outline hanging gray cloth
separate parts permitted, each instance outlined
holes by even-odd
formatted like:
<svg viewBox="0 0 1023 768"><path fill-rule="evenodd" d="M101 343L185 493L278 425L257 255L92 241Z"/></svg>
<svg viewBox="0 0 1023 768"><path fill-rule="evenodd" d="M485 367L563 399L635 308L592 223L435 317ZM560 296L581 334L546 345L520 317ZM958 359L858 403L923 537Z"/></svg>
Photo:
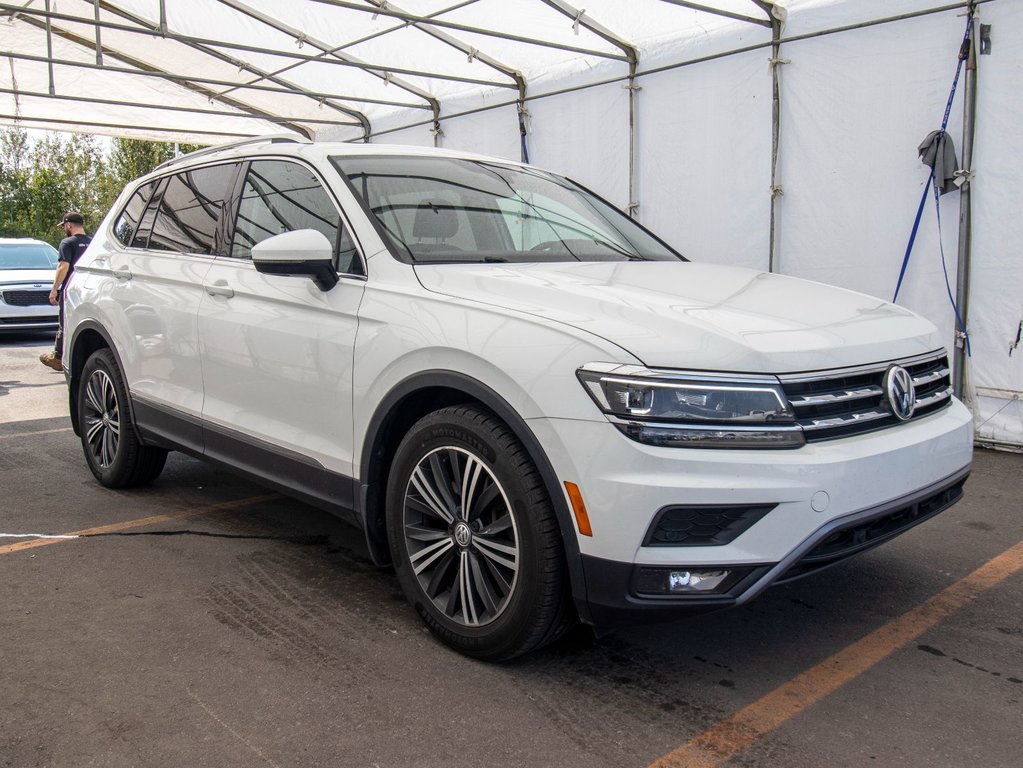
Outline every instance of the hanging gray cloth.
<svg viewBox="0 0 1023 768"><path fill-rule="evenodd" d="M955 173L958 168L958 164L953 141L946 132L935 130L929 134L919 146L918 151L921 162L934 170L935 183L942 195L960 188L955 182Z"/></svg>

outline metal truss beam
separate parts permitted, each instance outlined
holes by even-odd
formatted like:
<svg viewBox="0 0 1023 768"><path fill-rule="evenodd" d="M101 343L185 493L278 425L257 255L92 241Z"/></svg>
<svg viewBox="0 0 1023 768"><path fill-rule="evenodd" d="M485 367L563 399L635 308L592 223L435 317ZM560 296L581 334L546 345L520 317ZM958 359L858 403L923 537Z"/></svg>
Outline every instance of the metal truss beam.
<svg viewBox="0 0 1023 768"><path fill-rule="evenodd" d="M468 84L502 88L513 88L514 86L504 82L446 74L427 70L409 69L369 63L357 63L336 58L327 58L326 53L306 54L197 36L185 35L169 30L165 33L159 33L160 37L186 45L197 44L237 51L270 55L295 60L295 62L271 73L276 76L307 62L317 62L335 66L404 75L425 77ZM151 29L103 20L94 20L65 13L44 11L0 2L0 13L5 13L12 17L38 16L95 27L97 38L101 29L151 37L155 34ZM339 51L365 40L360 40L331 49ZM479 0L467 0L454 8ZM101 51L97 57L97 63L102 63ZM101 4L104 0L91 0ZM396 106L409 106L397 102ZM385 33L381 32L366 39Z"/></svg>
<svg viewBox="0 0 1023 768"><path fill-rule="evenodd" d="M26 60L47 64L51 69L51 86L47 97L59 98L53 86L52 67L56 64L98 70L115 71L144 76L161 76L165 79L173 80L183 87L201 95L212 101L217 100L235 109L264 119L276 116L229 97L222 98L215 92L187 79L170 77L145 63L107 48L106 51L109 55L131 65L127 67L112 67L107 65L58 60L50 56L43 57L4 51L0 54L10 59ZM92 47L92 41L61 29L52 28L52 33L77 45L87 48ZM303 135L308 135L310 130L297 123L288 120L283 125ZM39 29L46 29L46 23L33 18L22 17L23 22Z"/></svg>
<svg viewBox="0 0 1023 768"><path fill-rule="evenodd" d="M192 43L184 43L189 47L211 57L248 71L259 77L264 77L272 82L290 89L295 94L314 99L319 103L359 121L363 128L364 136L367 140L371 132L371 123L363 113L340 104L329 98L317 97L304 88L279 77L274 76L247 62L234 58L202 44ZM99 0L103 9L127 19L133 23L157 33L161 32L161 25L156 25L117 6L113 3Z"/></svg>
<svg viewBox="0 0 1023 768"><path fill-rule="evenodd" d="M771 21L751 16L745 15L706 5L685 0L660 0L666 3L719 16L770 28Z"/></svg>
<svg viewBox="0 0 1023 768"><path fill-rule="evenodd" d="M470 61L478 61L512 79L519 93L519 127L521 139L523 143L522 159L527 160L528 153L525 149L526 126L525 121L525 101L527 89L526 79L520 71L505 64L452 35L440 29L432 22L415 22L410 25L418 30L467 55ZM404 13L402 10L387 0L365 0L378 8L391 10ZM441 131L438 114L433 130L436 145L438 144Z"/></svg>
<svg viewBox="0 0 1023 768"><path fill-rule="evenodd" d="M264 112L244 103L227 97L221 98L219 92L200 87L205 85L235 86L234 82L169 73L159 69L140 69L129 67L102 65L72 60L52 59L55 65L76 68L168 80L179 84L210 100L217 100L236 108L261 116L278 118L279 116ZM0 57L46 64L48 57L0 50ZM294 94L289 89L278 86L264 86L252 85L249 89L282 94ZM335 94L323 93L323 98L340 98ZM361 122L352 119L344 124L361 125ZM293 117L293 121L306 122L304 117ZM110 56L117 56L109 49L105 49ZM422 105L414 105L423 110Z"/></svg>
<svg viewBox="0 0 1023 768"><path fill-rule="evenodd" d="M255 136L260 134L244 134L237 132L229 132L197 129L193 130L155 126L141 126L134 124L78 120L65 118L41 117L27 117L23 115L0 114L0 119L4 124L17 125L24 123L39 123L55 125L68 125L86 128L109 128L123 130L143 130L156 131L171 134L185 134L221 137L236 137L242 135L251 135Z"/></svg>
<svg viewBox="0 0 1023 768"><path fill-rule="evenodd" d="M119 107L125 107L211 116L261 120L275 124L290 126L294 122L335 126L339 124L336 119L288 118L268 114L264 115L254 113L212 109L201 109L190 107L165 105L76 95L51 95L45 92L28 91L14 88L0 88L0 94L5 94L28 98L37 98L78 103L88 103ZM359 126L358 122L351 122L346 125Z"/></svg>
<svg viewBox="0 0 1023 768"><path fill-rule="evenodd" d="M362 5L344 0L312 0L312 1L334 7L400 19L412 24L421 23L462 32L498 38L510 41L615 60L626 61L624 56L607 52L506 33L496 30L477 27L412 14L391 9L390 2L386 6Z"/></svg>
<svg viewBox="0 0 1023 768"><path fill-rule="evenodd" d="M629 194L628 211L629 215L635 217L638 211L637 186L637 94L640 89L636 84L636 77L639 59L638 49L623 38L602 25L587 15L584 9L577 9L564 0L540 0L571 20L574 24L582 27L622 50L626 57L629 67L629 77L627 87L629 94Z"/></svg>
<svg viewBox="0 0 1023 768"><path fill-rule="evenodd" d="M329 57L355 64L373 76L382 80L385 84L389 83L426 101L433 113L435 122L439 121L440 111L440 102L433 95L421 88L398 78L393 77L390 72L381 72L365 68L366 63L352 56L336 51L333 47L309 35L305 32L257 10L237 0L216 0L220 3L279 32L288 34L313 46ZM273 73L268 73L272 77L278 77Z"/></svg>

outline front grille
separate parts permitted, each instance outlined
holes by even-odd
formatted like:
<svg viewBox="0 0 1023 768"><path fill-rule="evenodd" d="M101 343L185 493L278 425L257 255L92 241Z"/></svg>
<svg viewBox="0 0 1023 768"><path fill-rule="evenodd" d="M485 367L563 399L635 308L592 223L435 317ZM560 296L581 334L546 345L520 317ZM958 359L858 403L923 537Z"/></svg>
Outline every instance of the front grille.
<svg viewBox="0 0 1023 768"><path fill-rule="evenodd" d="M9 305L22 307L44 305L49 305L49 290L9 290L2 292L4 302Z"/></svg>
<svg viewBox="0 0 1023 768"><path fill-rule="evenodd" d="M896 425L900 422L891 410L883 386L884 375L892 365L900 365L911 374L916 392L916 406L912 420L926 416L949 405L952 391L947 355L942 353L862 367L780 377L787 398L792 407L809 443L864 433Z"/></svg>
<svg viewBox="0 0 1023 768"><path fill-rule="evenodd" d="M0 318L0 324L9 325L51 325L55 326L59 323L56 315L51 316L20 317L14 318Z"/></svg>
<svg viewBox="0 0 1023 768"><path fill-rule="evenodd" d="M736 506L669 506L660 511L651 525L644 539L643 546L718 546L730 543L773 509L775 504L764 505Z"/></svg>
<svg viewBox="0 0 1023 768"><path fill-rule="evenodd" d="M898 535L947 509L961 499L966 479L964 476L951 485L921 500L872 519L851 524L833 532L786 571L775 583L781 584L833 564L850 556L878 545Z"/></svg>

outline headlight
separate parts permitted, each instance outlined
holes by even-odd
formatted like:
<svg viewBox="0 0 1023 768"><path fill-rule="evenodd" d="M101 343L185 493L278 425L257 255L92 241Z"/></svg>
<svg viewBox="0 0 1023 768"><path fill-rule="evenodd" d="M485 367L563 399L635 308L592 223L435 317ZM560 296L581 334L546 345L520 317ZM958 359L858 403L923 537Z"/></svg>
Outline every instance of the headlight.
<svg viewBox="0 0 1023 768"><path fill-rule="evenodd" d="M641 367L592 364L579 369L577 376L597 405L624 434L642 443L680 447L725 448L796 448L806 443L804 436L777 378L764 376L716 375L653 370Z"/></svg>

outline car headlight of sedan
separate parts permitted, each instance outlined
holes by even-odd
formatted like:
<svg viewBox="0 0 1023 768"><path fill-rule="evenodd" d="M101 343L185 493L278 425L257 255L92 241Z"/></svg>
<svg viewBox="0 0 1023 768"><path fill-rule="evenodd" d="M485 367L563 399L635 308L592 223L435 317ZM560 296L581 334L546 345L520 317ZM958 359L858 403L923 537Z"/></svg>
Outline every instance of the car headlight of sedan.
<svg viewBox="0 0 1023 768"><path fill-rule="evenodd" d="M591 397L612 423L630 438L650 445L696 448L796 448L805 444L804 435L777 379L769 376L722 375L656 370L630 365L590 364L579 369L576 374Z"/></svg>

